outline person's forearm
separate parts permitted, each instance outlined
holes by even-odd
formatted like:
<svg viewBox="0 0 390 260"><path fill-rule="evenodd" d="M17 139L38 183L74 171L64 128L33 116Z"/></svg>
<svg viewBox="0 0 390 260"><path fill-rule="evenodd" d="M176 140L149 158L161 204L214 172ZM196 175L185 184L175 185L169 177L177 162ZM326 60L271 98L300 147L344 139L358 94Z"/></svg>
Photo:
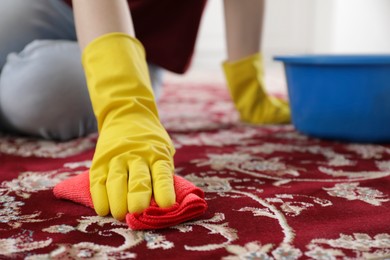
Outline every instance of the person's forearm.
<svg viewBox="0 0 390 260"><path fill-rule="evenodd" d="M241 59L245 57L259 52L261 48L261 41L263 22L264 11L265 5L264 0L224 0L225 23L226 31L226 37L228 60L233 61Z"/></svg>
<svg viewBox="0 0 390 260"><path fill-rule="evenodd" d="M73 5L76 24L77 35L79 43L81 49L84 49L90 42L98 37L108 33L117 32L126 33L134 37L134 32L133 25L127 1L125 0L73 0Z"/></svg>

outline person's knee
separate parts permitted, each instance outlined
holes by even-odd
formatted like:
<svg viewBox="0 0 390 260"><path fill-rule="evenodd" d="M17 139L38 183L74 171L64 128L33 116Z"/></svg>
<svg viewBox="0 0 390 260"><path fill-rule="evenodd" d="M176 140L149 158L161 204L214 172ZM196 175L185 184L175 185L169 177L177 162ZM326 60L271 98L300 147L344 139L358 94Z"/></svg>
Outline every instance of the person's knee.
<svg viewBox="0 0 390 260"><path fill-rule="evenodd" d="M55 8L54 2L58 2L51 0L0 0L0 71L6 61L7 55L12 52L20 52L27 44L36 39L75 39L75 32L73 24L65 15ZM64 5L63 9L68 8Z"/></svg>
<svg viewBox="0 0 390 260"><path fill-rule="evenodd" d="M31 25L31 21L34 20L37 15L36 9L31 7L36 1L12 0L0 0L0 47L0 70L4 64L7 56L10 52L14 51L18 51L22 50L25 45L33 39L31 34L35 33L29 25Z"/></svg>
<svg viewBox="0 0 390 260"><path fill-rule="evenodd" d="M8 58L0 77L0 110L8 127L14 131L30 135L37 135L45 138L65 140L81 136L96 130L96 125L80 60L80 54L77 43L64 41L36 41L28 45L20 54L11 54Z"/></svg>

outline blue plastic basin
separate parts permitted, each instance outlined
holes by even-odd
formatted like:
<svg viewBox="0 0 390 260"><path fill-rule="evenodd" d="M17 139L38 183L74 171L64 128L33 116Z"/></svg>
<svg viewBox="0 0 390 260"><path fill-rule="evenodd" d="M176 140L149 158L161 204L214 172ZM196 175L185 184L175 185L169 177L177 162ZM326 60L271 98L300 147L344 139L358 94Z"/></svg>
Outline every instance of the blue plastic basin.
<svg viewBox="0 0 390 260"><path fill-rule="evenodd" d="M298 56L278 56L274 59L284 63L293 124L297 130L305 134L321 138L358 142L390 142L390 55L300 55Z"/></svg>

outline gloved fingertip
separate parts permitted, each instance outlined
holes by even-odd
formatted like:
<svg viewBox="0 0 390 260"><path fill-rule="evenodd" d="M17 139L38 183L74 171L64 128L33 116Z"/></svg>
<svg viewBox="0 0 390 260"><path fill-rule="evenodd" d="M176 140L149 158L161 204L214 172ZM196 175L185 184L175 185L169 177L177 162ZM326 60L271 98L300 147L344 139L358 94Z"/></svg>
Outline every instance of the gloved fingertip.
<svg viewBox="0 0 390 260"><path fill-rule="evenodd" d="M131 213L141 213L150 206L151 198L151 193L147 193L141 192L143 193L128 193L128 211Z"/></svg>
<svg viewBox="0 0 390 260"><path fill-rule="evenodd" d="M153 165L152 170L153 188L154 194L154 198L159 207L163 208L167 208L173 206L176 201L176 197L174 185L174 177L173 173L174 171L171 162L167 161L160 160Z"/></svg>
<svg viewBox="0 0 390 260"><path fill-rule="evenodd" d="M173 181L169 181L169 179L167 179L167 180L159 182L158 185L155 185L154 192L154 198L159 207L163 208L167 208L172 206L175 204L176 200L176 195L174 187Z"/></svg>
<svg viewBox="0 0 390 260"><path fill-rule="evenodd" d="M120 221L124 220L127 213L127 209L126 208L123 210L124 209L120 210L113 210L112 208L111 212L111 215L116 219Z"/></svg>
<svg viewBox="0 0 390 260"><path fill-rule="evenodd" d="M155 196L155 200L159 207L162 208L168 208L174 205L176 201L176 197L174 192L173 194L169 194L171 195L166 194L163 196Z"/></svg>
<svg viewBox="0 0 390 260"><path fill-rule="evenodd" d="M101 209L95 209L96 214L99 216L103 217L109 215L110 211L109 213L109 210Z"/></svg>
<svg viewBox="0 0 390 260"><path fill-rule="evenodd" d="M99 187L95 186L90 188L90 190L94 208L96 213L100 216L106 216L110 213L108 200L106 191L105 187Z"/></svg>

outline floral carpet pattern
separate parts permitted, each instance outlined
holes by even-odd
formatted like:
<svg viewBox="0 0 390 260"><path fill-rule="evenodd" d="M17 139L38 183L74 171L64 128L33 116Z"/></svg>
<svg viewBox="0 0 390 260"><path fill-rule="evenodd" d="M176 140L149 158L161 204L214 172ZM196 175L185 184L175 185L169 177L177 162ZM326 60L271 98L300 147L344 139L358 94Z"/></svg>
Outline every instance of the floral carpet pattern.
<svg viewBox="0 0 390 260"><path fill-rule="evenodd" d="M204 189L209 208L202 217L167 229L148 231L132 231L125 224L108 217L97 217L93 210L71 202L57 199L53 196L52 189L60 181L83 172L90 166L97 135L93 135L64 143L59 143L4 135L0 137L0 259L284 259L390 259L390 145L342 143L311 138L297 133L291 125L279 126L253 126L240 123L226 89L222 86L204 85L168 85L159 105L162 120L171 135L177 149L175 157L176 173Z"/></svg>

